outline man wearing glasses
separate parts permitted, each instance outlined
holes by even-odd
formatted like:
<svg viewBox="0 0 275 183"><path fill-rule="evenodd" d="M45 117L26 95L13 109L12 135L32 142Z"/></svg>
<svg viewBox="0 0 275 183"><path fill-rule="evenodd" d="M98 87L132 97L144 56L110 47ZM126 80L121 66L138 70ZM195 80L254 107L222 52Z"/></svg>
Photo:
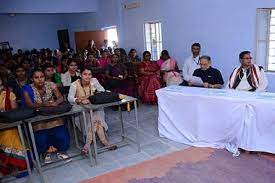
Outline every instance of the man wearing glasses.
<svg viewBox="0 0 275 183"><path fill-rule="evenodd" d="M249 51L244 51L239 54L239 59L241 64L242 65L236 68L235 68L231 75L229 79L228 88L233 89L244 91L250 91L255 92L253 91L261 92L265 92L268 84L267 78L265 74L264 70L262 67L252 63L252 59L251 54Z"/></svg>

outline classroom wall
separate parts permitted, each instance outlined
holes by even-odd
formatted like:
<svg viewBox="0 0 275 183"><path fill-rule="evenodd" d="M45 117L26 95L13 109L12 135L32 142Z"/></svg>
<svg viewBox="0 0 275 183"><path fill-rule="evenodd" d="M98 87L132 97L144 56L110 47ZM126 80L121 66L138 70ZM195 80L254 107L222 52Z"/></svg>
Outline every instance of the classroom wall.
<svg viewBox="0 0 275 183"><path fill-rule="evenodd" d="M26 14L31 13L31 14L36 13L69 13L92 12L96 12L98 8L98 0L80 0L82 1L76 0L46 0L48 1L42 0L1 0L0 13L22 13Z"/></svg>
<svg viewBox="0 0 275 183"><path fill-rule="evenodd" d="M62 15L58 15L54 14L51 15L47 14L22 14L11 17L5 13L0 16L0 23L1 27L0 32L0 42L9 41L10 45L16 50L20 48L27 49L38 48L42 48L46 47L54 49L58 47L58 43L57 30L62 29L67 27L65 22L63 20Z"/></svg>
<svg viewBox="0 0 275 183"><path fill-rule="evenodd" d="M113 26L117 26L120 30L120 26L119 7L119 1L115 0L100 0L98 4L98 11L93 13L91 13L69 14L65 15L65 21L67 22L67 26L69 30L70 38L70 42L73 47L75 45L74 32L89 31L100 30L103 28ZM121 33L119 29L118 31Z"/></svg>

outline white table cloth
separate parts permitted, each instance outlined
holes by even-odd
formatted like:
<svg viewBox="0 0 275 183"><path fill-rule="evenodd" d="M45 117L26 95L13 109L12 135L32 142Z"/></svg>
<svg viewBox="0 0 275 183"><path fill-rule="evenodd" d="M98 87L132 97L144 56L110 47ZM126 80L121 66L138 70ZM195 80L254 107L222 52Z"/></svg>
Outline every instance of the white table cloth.
<svg viewBox="0 0 275 183"><path fill-rule="evenodd" d="M275 93L269 93L243 92L240 91L220 89L222 90L177 86L171 86L156 91L158 98L159 107L158 128L160 136L168 138L172 140L193 146L204 147L225 148L234 153L240 148L251 151L258 151L275 153Z"/></svg>

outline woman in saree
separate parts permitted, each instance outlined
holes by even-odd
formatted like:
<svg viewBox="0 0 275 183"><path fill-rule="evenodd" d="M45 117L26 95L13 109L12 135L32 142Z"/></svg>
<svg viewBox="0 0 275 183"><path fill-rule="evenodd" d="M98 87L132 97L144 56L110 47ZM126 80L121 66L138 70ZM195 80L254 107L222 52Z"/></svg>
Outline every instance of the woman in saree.
<svg viewBox="0 0 275 183"><path fill-rule="evenodd" d="M157 97L155 91L159 89L161 87L160 76L160 68L156 62L152 61L151 60L151 54L148 50L143 53L143 61L140 63L139 68L139 84L138 89L139 95L142 101L142 102L150 104L157 104Z"/></svg>
<svg viewBox="0 0 275 183"><path fill-rule="evenodd" d="M23 149L18 132L17 128L10 128L12 129L2 130L0 132L0 178L5 175L16 174L16 172L25 170L27 169L27 165L25 159ZM0 78L0 111L3 112L9 111L14 109L17 107L16 98L15 94L7 87L7 78L3 75L1 73ZM25 174L21 174L21 176L27 175Z"/></svg>
<svg viewBox="0 0 275 183"><path fill-rule="evenodd" d="M138 70L141 59L138 57L136 49L133 49L133 48L129 51L128 56L128 62L125 63L126 68L127 67L129 82L131 82L135 87L135 91L137 91L137 84L138 74ZM135 92L135 97L137 97L137 92Z"/></svg>
<svg viewBox="0 0 275 183"><path fill-rule="evenodd" d="M104 69L100 64L99 60L93 55L92 54L88 54L88 56L85 62L85 68L89 68L91 69L93 73L93 77L95 77L102 85L105 81L105 76Z"/></svg>
<svg viewBox="0 0 275 183"><path fill-rule="evenodd" d="M57 118L50 121L44 122L46 121L39 122L34 124L33 126L36 144L38 153L44 155L44 163L52 163L52 153L56 153L58 158L63 160L70 161L69 157L66 153L69 147L70 141L69 133L67 128L62 118ZM23 86L23 94L24 98L23 105L25 107L37 109L41 107L50 107L60 105L63 101L63 97L56 85L52 82L45 81L45 76L42 70L35 69L32 74L32 78L33 84Z"/></svg>
<svg viewBox="0 0 275 183"><path fill-rule="evenodd" d="M78 104L82 105L89 104L90 102L88 98L92 95L94 95L96 91L101 92L106 90L100 85L100 84L96 78L92 78L92 73L91 69L86 68L82 68L80 73L81 75L81 79L79 79L72 83L70 87L68 98L69 102ZM93 140L93 136L91 126L92 123L94 126L95 132L96 132L102 144L108 148L109 150L113 150L117 148L115 145L111 145L108 141L105 132L108 128L108 127L105 121L105 114L103 109L99 109L101 110L93 111L93 116L87 116L88 121L88 132L86 135L86 142L82 150L83 153L87 155L89 147L90 146ZM79 124L76 125L79 126Z"/></svg>
<svg viewBox="0 0 275 183"><path fill-rule="evenodd" d="M130 96L134 96L134 84L130 82L130 81L128 77L128 72L126 66L122 63L119 62L119 57L117 54L113 54L111 57L111 62L106 68L106 72L105 70L106 77L105 88L112 91Z"/></svg>
<svg viewBox="0 0 275 183"><path fill-rule="evenodd" d="M165 81L166 86L174 85L178 85L183 82L183 81L180 74L179 75L177 63L175 59L171 58L167 50L163 50L161 53L161 58L157 62L160 67L161 71L161 73L164 83Z"/></svg>
<svg viewBox="0 0 275 183"><path fill-rule="evenodd" d="M128 62L135 62L133 63L137 62L140 62L141 60L137 54L137 53L136 49L133 49L133 48L129 51L128 56Z"/></svg>
<svg viewBox="0 0 275 183"><path fill-rule="evenodd" d="M102 68L106 68L107 66L110 62L110 58L108 56L108 51L106 50L104 50L101 55L101 57L98 61L100 67Z"/></svg>

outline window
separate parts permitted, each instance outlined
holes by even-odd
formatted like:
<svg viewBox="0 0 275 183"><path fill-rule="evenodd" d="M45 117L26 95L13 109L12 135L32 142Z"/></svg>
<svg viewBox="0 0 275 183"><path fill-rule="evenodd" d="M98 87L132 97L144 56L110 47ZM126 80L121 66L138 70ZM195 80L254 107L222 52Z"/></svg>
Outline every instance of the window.
<svg viewBox="0 0 275 183"><path fill-rule="evenodd" d="M273 71L275 71L275 9L274 9L272 10L271 11L269 21L269 43L268 47L269 49L268 53L269 51L268 58L268 70Z"/></svg>
<svg viewBox="0 0 275 183"><path fill-rule="evenodd" d="M117 29L116 26L111 26L113 27L109 27L102 29L105 31L106 31L108 43L108 47L114 48L112 47L117 47L118 41Z"/></svg>
<svg viewBox="0 0 275 183"><path fill-rule="evenodd" d="M257 33L256 54L256 60L257 64L264 66L266 71L275 72L275 9L257 9Z"/></svg>
<svg viewBox="0 0 275 183"><path fill-rule="evenodd" d="M146 50L151 52L152 56L152 60L158 60L160 56L160 54L162 50L162 35L161 26L161 22L150 22L145 24L145 48Z"/></svg>

